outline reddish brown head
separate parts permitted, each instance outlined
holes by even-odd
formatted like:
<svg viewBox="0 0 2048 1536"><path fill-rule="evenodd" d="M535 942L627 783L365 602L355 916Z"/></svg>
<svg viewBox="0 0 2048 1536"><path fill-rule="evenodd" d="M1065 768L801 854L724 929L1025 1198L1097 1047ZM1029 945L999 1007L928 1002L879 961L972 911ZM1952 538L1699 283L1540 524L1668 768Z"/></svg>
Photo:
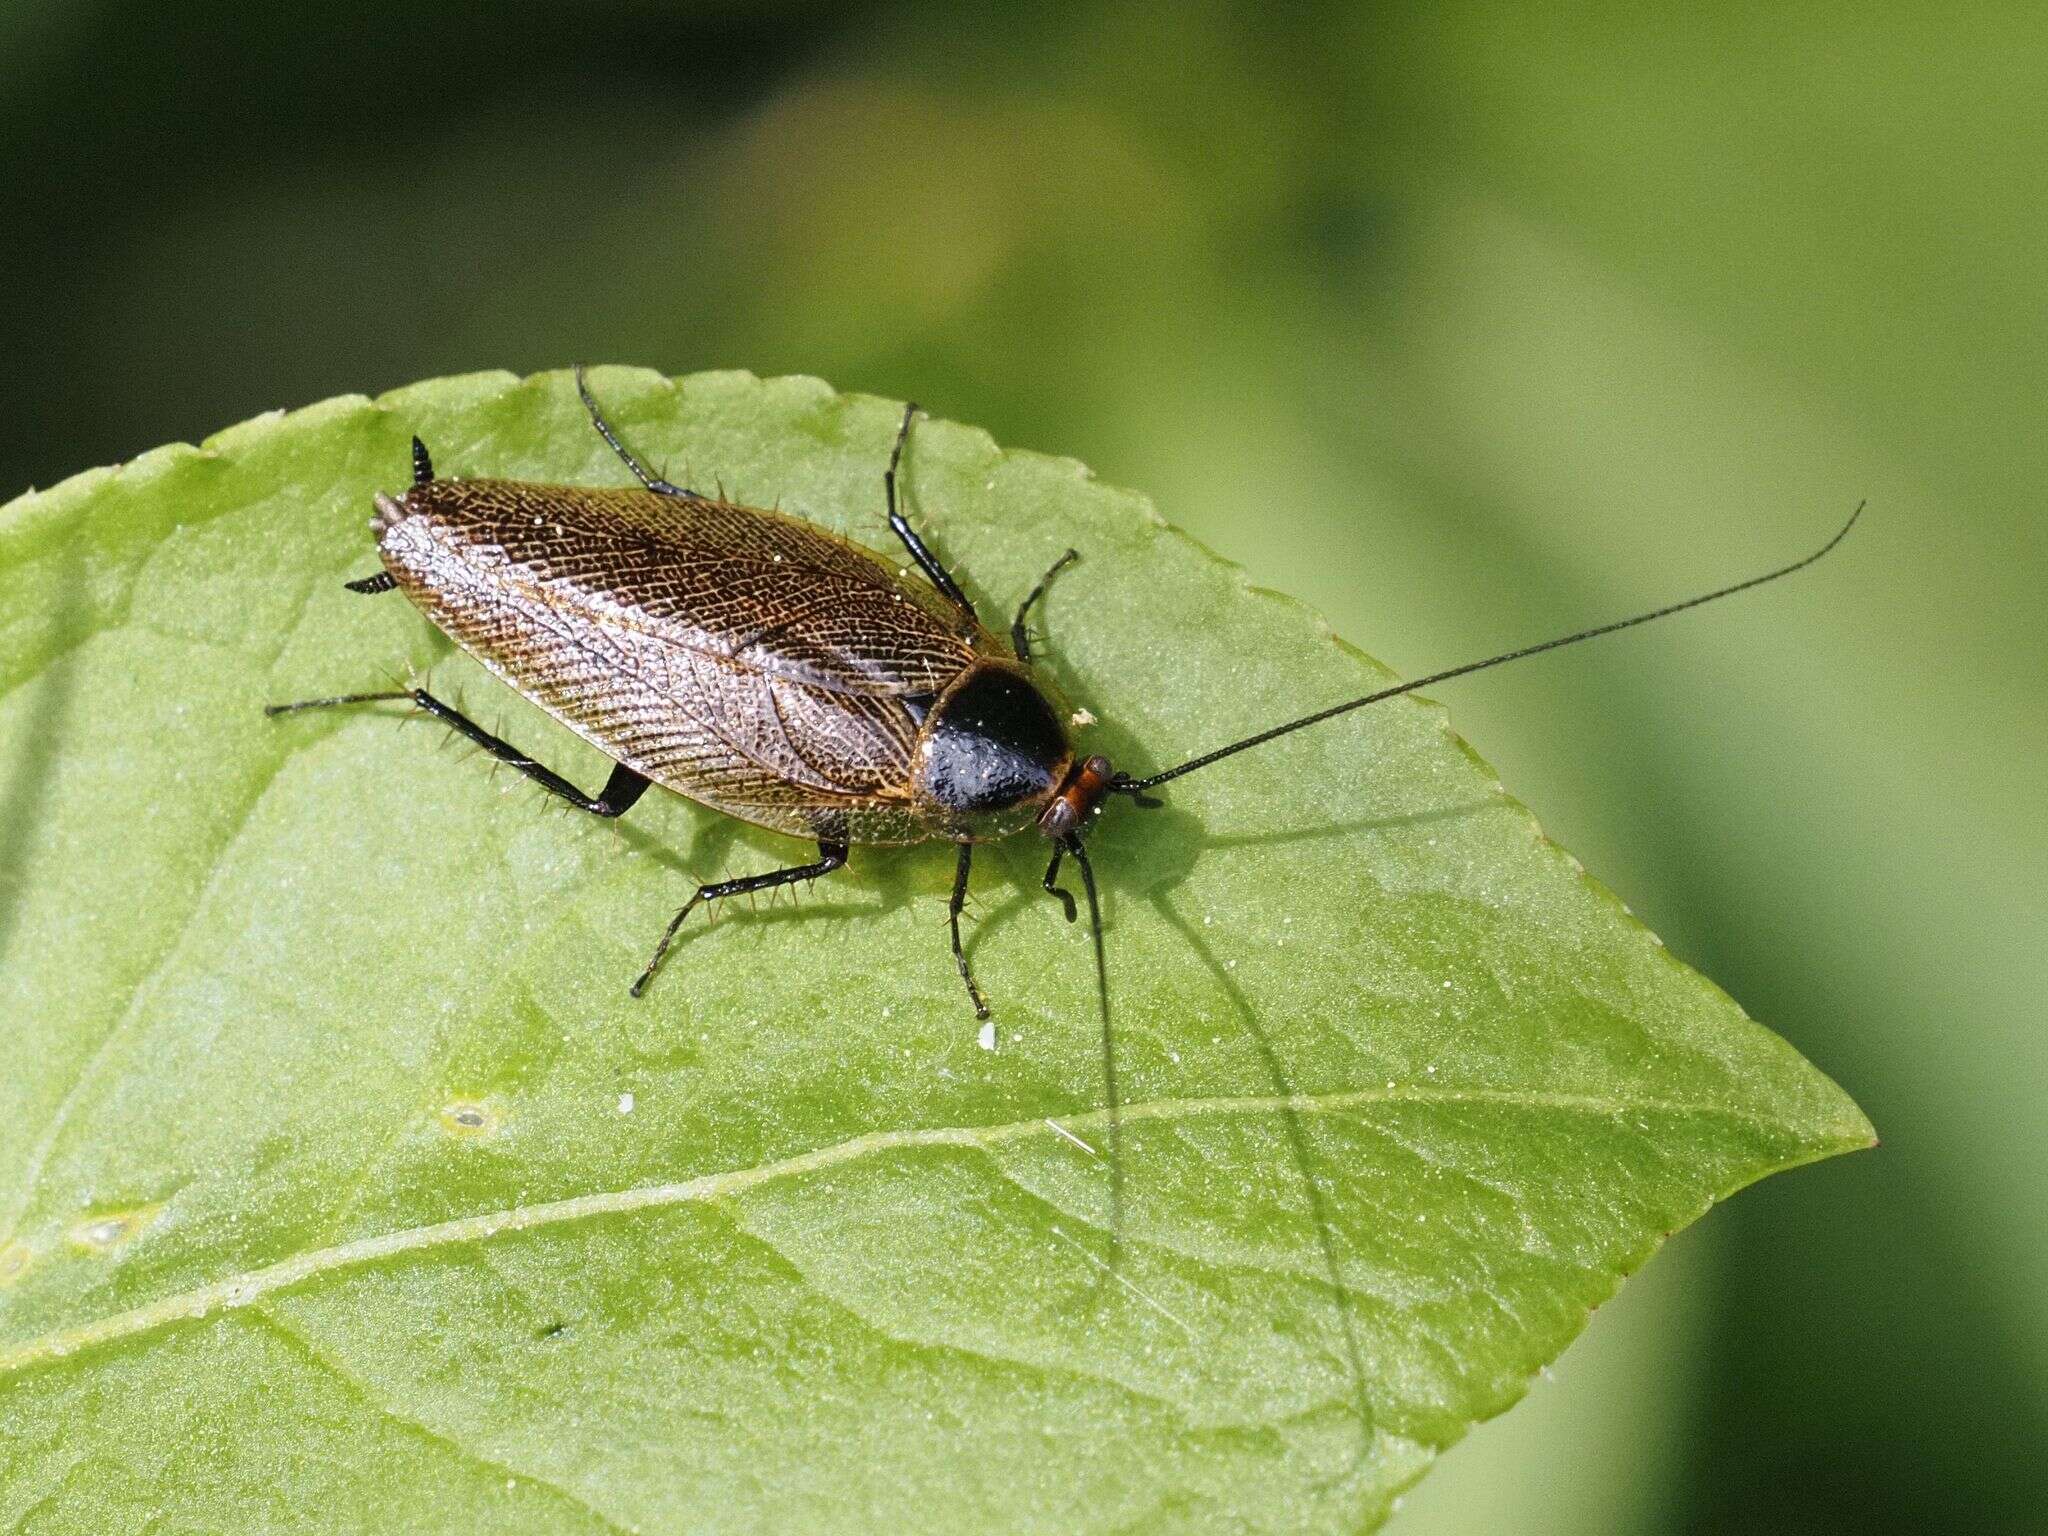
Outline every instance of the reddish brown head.
<svg viewBox="0 0 2048 1536"><path fill-rule="evenodd" d="M1109 793L1114 777L1108 758L1098 754L1088 758L1072 769L1039 818L1037 824L1040 831L1051 840L1060 841L1076 832Z"/></svg>

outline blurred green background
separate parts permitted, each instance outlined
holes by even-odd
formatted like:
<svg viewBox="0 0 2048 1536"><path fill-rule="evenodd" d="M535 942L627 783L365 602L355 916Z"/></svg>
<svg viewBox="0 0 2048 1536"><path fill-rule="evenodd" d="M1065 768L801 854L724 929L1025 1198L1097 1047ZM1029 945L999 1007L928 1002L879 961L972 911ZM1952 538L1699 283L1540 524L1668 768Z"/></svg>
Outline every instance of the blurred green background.
<svg viewBox="0 0 2048 1536"><path fill-rule="evenodd" d="M1478 1429L1406 1503L1405 1532L2048 1531L2048 1043L2039 1024L2048 985L2048 521L2048 297L2048 15L2036 6L1854 4L958 7L944 4L377 3L328 7L11 0L0 18L0 495L275 408L450 372L595 360L813 373L989 427L1002 442L1077 455L1411 674L1668 599L1800 553L1867 495L1871 518L1829 566L1740 603L1442 690L1461 728L1546 823L1672 944L1846 1085L1880 1126L1882 1150L1770 1182L1675 1242L1509 1417Z"/></svg>

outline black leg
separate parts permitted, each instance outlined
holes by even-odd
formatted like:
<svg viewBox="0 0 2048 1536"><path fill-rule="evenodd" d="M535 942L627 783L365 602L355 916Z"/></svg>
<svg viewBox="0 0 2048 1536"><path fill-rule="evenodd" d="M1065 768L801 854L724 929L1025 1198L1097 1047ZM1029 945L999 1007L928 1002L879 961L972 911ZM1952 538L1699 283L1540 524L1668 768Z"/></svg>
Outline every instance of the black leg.
<svg viewBox="0 0 2048 1536"><path fill-rule="evenodd" d="M973 606L949 574L922 541L899 510L897 494L897 475L911 423L918 411L915 403L907 403L885 475L885 491L889 525L903 543L914 561L938 590L971 619L977 618Z"/></svg>
<svg viewBox="0 0 2048 1536"><path fill-rule="evenodd" d="M821 856L815 863L701 886L670 922L649 962L630 990L633 997L641 996L660 966L682 923L698 905L732 896L752 893L818 877L841 868L847 860L848 848L844 842L821 842L819 846Z"/></svg>
<svg viewBox="0 0 2048 1536"><path fill-rule="evenodd" d="M589 814L610 818L620 816L636 802L648 787L648 780L623 764L615 764L602 792L596 797L588 796L553 771L539 764L423 689L326 697L265 707L265 714L273 717L304 710L385 701L406 701L443 721L498 760L514 768L554 794Z"/></svg>
<svg viewBox="0 0 2048 1536"><path fill-rule="evenodd" d="M1029 640L1026 626L1030 610L1042 597L1053 578L1068 565L1078 559L1078 551L1069 549L1053 564L1020 604L1011 627L1011 637L1015 654L1020 661L1028 663L1031 659Z"/></svg>
<svg viewBox="0 0 2048 1536"><path fill-rule="evenodd" d="M952 951L960 976L966 987L977 1019L986 1021L990 1012L974 979L961 940L960 919L967 895L972 851L972 844L962 843L959 848L955 879L949 906L949 919Z"/></svg>
<svg viewBox="0 0 2048 1536"><path fill-rule="evenodd" d="M646 489L652 492L692 500L704 500L696 492L676 485L662 478L650 475L623 444L602 414L587 385L584 368L580 364L575 367L576 386L594 427L605 441Z"/></svg>
<svg viewBox="0 0 2048 1536"><path fill-rule="evenodd" d="M371 576L345 582L343 586L352 591L367 595L374 595L389 591L397 586L396 578L387 571L383 571Z"/></svg>
<svg viewBox="0 0 2048 1536"><path fill-rule="evenodd" d="M265 705L263 712L269 718L297 712L321 708L347 706L375 702L411 700L411 693L404 691L380 691L321 697L281 704Z"/></svg>
<svg viewBox="0 0 2048 1536"><path fill-rule="evenodd" d="M1063 845L1055 842L1050 862L1042 881L1042 887L1047 893L1056 897L1062 904L1066 920L1071 923L1075 921L1077 914L1075 901L1072 895L1058 885L1056 881L1065 853Z"/></svg>

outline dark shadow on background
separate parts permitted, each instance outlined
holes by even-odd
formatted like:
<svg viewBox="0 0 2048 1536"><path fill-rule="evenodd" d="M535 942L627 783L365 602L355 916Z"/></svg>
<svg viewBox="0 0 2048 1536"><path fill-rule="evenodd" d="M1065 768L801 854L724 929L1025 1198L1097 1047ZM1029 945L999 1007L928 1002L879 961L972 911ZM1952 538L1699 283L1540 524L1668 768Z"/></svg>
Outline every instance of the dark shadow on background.
<svg viewBox="0 0 2048 1536"><path fill-rule="evenodd" d="M1282 1101L1279 1114L1292 1150L1342 1334L1343 1345L1352 1377L1361 1438L1355 1468L1369 1463L1373 1447L1373 1416L1362 1349L1357 1336L1355 1307L1342 1275L1327 1198L1314 1172L1312 1153L1300 1114L1291 1105L1295 1089L1271 1037L1232 976L1203 939L1198 928L1188 923L1163 893L1154 892L1150 904L1194 952L1225 997L1259 1055L1271 1092Z"/></svg>
<svg viewBox="0 0 2048 1536"><path fill-rule="evenodd" d="M1224 850L1236 848L1285 845L1339 835L1432 825L1455 820L1484 811L1499 803L1495 799L1481 799L1463 803L1377 817L1354 819L1313 826L1232 833L1209 838L1201 845L1207 850Z"/></svg>
<svg viewBox="0 0 2048 1536"><path fill-rule="evenodd" d="M0 789L0 964L8 960L26 891L28 852L53 796L63 757L67 723L76 685L78 650L86 629L82 571L75 553L67 552L62 558L57 588L59 594L57 620L48 642L53 658L34 681L20 685L32 690L19 745L5 769Z"/></svg>
<svg viewBox="0 0 2048 1536"><path fill-rule="evenodd" d="M1097 875L1105 891L1160 898L1183 883L1203 856L1222 856L1234 849L1298 844L1450 821L1488 809L1493 802L1484 800L1391 815L1335 821L1328 824L1208 836L1197 817L1168 803L1147 811L1114 799L1104 811L1121 823L1113 837L1091 836L1088 847L1095 858ZM964 943L971 961L983 941L1010 923L1034 900L1051 901L1040 888L1039 875L1050 856L1050 845L1025 833L1002 845L997 857L983 856L976 864L976 890L984 889L989 871L1000 863L1009 890L991 909L975 913ZM1105 909L1106 934L1115 930L1114 911ZM1030 846L1036 870L1015 850Z"/></svg>

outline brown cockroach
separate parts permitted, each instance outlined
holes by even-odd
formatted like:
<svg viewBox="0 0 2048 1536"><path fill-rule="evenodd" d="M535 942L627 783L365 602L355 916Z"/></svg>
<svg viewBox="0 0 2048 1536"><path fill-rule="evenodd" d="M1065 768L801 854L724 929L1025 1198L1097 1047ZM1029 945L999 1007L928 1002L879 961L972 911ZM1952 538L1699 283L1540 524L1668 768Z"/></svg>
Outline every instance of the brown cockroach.
<svg viewBox="0 0 2048 1536"><path fill-rule="evenodd" d="M640 484L633 489L437 477L425 444L413 439L413 484L398 496L377 495L371 524L385 570L347 585L364 594L400 589L442 630L511 687L614 760L604 789L592 797L422 688L345 695L270 706L269 714L388 700L409 702L572 805L602 818L623 815L653 783L728 815L817 844L818 858L788 868L701 885L673 916L631 993L643 993L689 913L701 904L815 878L841 868L851 845L950 841L959 849L948 911L952 954L977 1017L989 1017L960 938L974 845L1035 828L1052 846L1043 886L1075 920L1075 901L1057 882L1064 858L1076 861L1090 911L1098 984L1102 1068L1113 1143L1118 1103L1099 897L1081 832L1111 795L1153 805L1151 790L1270 740L1423 687L1672 615L1784 577L1822 558L1848 534L1862 505L1821 549L1776 570L1664 607L1431 674L1323 708L1155 773L1134 777L1074 748L1065 709L1033 667L1026 618L1075 551L1066 551L1018 606L1005 646L899 509L896 478L918 408L907 405L882 477L888 524L926 580L918 581L872 551L791 515L732 504L650 475L607 423L578 368L575 381L593 426ZM1121 1205L1120 1164L1111 1152L1112 1204Z"/></svg>

